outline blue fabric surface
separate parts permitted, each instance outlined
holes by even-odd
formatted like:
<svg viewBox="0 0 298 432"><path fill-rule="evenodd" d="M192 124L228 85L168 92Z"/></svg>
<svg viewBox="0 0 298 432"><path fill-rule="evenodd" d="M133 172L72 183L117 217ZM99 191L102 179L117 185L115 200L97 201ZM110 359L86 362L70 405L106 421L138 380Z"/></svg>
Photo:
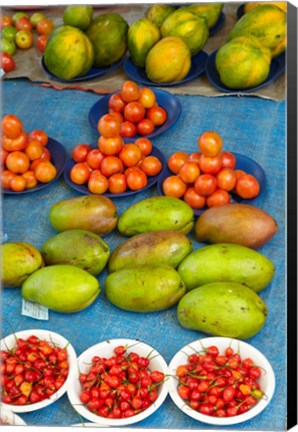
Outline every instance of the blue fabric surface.
<svg viewBox="0 0 298 432"><path fill-rule="evenodd" d="M274 262L276 270L273 282L259 294L268 306L269 314L264 328L248 342L260 350L272 364L276 377L276 390L270 405L254 419L225 429L244 430L286 430L286 347L285 222L285 181L286 175L285 122L285 103L250 97L233 97L211 98L195 96L177 96L182 104L182 114L174 126L152 142L167 156L177 150L195 151L198 135L207 130L215 130L223 137L225 149L243 154L254 159L264 168L267 178L266 191L254 204L274 216L280 229L273 239L259 250ZM17 289L2 290L3 336L24 329L44 328L60 333L71 341L78 355L92 345L103 340L120 337L137 338L154 347L162 354L168 363L177 351L186 344L206 335L181 328L176 317L176 307L159 313L138 314L121 311L109 303L104 294L104 288L98 299L88 308L76 314L61 314L50 311L50 321L38 321L21 315L21 292ZM3 114L12 113L20 117L27 131L38 128L43 129L53 138L61 142L69 153L74 146L80 143L96 143L97 136L88 124L88 112L100 96L75 90L59 91L39 87L24 80L16 80L3 82ZM8 241L21 241L30 243L39 248L50 237L57 234L50 224L48 216L50 207L58 201L80 195L67 185L62 177L54 185L39 192L16 196L4 196L2 203L3 231L8 237ZM146 428L193 429L205 430L217 428L196 421L180 412L168 396L165 402L155 414L135 426ZM66 426L80 422L80 417L71 406L65 394L60 400L48 407L38 411L20 415L30 425L57 425ZM157 194L155 186L143 193L115 200L119 215L129 206L140 200ZM125 239L116 231L104 237L112 250ZM203 245L196 243L194 236L190 234L195 249ZM106 272L98 277L103 287Z"/></svg>

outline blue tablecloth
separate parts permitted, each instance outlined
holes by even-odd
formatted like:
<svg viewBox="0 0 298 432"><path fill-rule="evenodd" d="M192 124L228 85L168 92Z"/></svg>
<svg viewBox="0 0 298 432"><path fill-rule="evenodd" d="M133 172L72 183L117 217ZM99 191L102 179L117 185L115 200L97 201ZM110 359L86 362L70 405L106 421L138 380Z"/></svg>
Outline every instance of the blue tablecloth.
<svg viewBox="0 0 298 432"><path fill-rule="evenodd" d="M267 178L266 192L254 204L265 210L275 218L279 226L278 234L260 250L275 263L276 271L273 281L260 295L268 305L269 313L266 325L257 335L248 341L266 355L273 367L276 377L276 390L270 405L259 415L250 421L228 428L239 430L286 430L286 324L285 243L285 178L286 174L285 155L285 101L277 102L250 97L233 97L211 98L195 96L178 96L182 106L182 113L175 125L152 142L167 156L177 150L195 151L198 135L207 130L215 130L223 137L225 149L243 154L254 159L264 168ZM155 347L169 363L174 354L187 343L206 335L181 328L176 317L176 307L159 313L139 314L124 312L111 305L105 297L104 288L98 299L88 308L76 314L61 314L50 311L50 321L38 321L21 315L21 294L19 289L4 289L2 293L3 335L25 329L47 329L60 333L70 340L78 355L92 345L103 340L120 337L137 338ZM38 128L43 129L53 138L61 142L69 153L74 146L80 143L95 143L98 137L88 124L88 111L101 96L74 90L59 91L39 87L24 80L14 80L3 83L3 114L13 113L22 119L26 132ZM51 186L38 192L15 196L4 196L2 203L3 219L3 233L7 235L7 240L29 242L38 248L50 237L56 234L49 221L49 209L55 202L80 195L67 185L62 177ZM215 427L200 423L181 413L168 396L165 402L155 414L135 426L146 428L191 429L215 429ZM39 411L20 415L30 425L56 425L65 426L80 422L80 417L71 406L65 394L59 401ZM119 215L129 206L140 200L158 194L155 186L146 191L127 198L114 199ZM105 237L112 250L124 239L116 231ZM98 277L103 286L106 272ZM200 246L195 240L194 235L190 234L196 248Z"/></svg>

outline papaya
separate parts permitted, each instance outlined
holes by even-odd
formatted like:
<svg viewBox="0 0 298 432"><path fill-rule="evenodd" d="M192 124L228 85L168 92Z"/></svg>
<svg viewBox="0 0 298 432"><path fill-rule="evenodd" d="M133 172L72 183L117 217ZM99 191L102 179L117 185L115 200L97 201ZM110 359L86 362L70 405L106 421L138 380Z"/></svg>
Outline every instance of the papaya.
<svg viewBox="0 0 298 432"><path fill-rule="evenodd" d="M204 285L185 294L179 302L177 309L177 318L182 327L203 332L208 334L239 339L247 339L257 334L263 327L267 319L268 311L266 304L253 290L238 283L232 282L218 282Z"/></svg>
<svg viewBox="0 0 298 432"><path fill-rule="evenodd" d="M85 75L92 67L94 60L94 52L93 47L88 37L79 29L75 27L66 25L63 25L56 28L49 36L44 53L44 61L47 68L50 72L59 78L68 80Z"/></svg>
<svg viewBox="0 0 298 432"><path fill-rule="evenodd" d="M246 89L257 86L266 80L270 71L271 55L270 50L263 45L256 37L245 35L231 40L219 48L215 57L215 66L221 81L226 87L237 90L238 89Z"/></svg>
<svg viewBox="0 0 298 432"><path fill-rule="evenodd" d="M195 4L182 8L194 13L199 16L205 19L209 30L213 28L217 22L219 18L221 12L223 8L223 4L214 2L210 3L203 3Z"/></svg>
<svg viewBox="0 0 298 432"><path fill-rule="evenodd" d="M30 244L22 242L7 242L0 246L1 250L2 268L1 279L3 287L19 287L27 278L30 275L40 268L44 266L44 261L40 252L37 248Z"/></svg>
<svg viewBox="0 0 298 432"><path fill-rule="evenodd" d="M96 234L85 230L67 230L56 235L48 239L41 247L41 253L44 259L46 265L65 264L74 265L87 271L96 277L104 269L108 261L110 254L109 246Z"/></svg>
<svg viewBox="0 0 298 432"><path fill-rule="evenodd" d="M229 34L227 40L229 41L240 36L247 35L251 35L257 37L264 46L270 49L272 59L284 52L286 48L286 29L287 25L286 22L287 14L277 6L270 4L264 4L253 9L249 12L243 15L236 23Z"/></svg>
<svg viewBox="0 0 298 432"><path fill-rule="evenodd" d="M267 0L266 2L250 2L245 4L244 7L244 13L246 13L259 6L266 4L268 4ZM270 0L270 5L274 5L278 7L282 10L286 12L287 12L287 3L286 1L276 2L271 2Z"/></svg>
<svg viewBox="0 0 298 432"><path fill-rule="evenodd" d="M139 265L114 272L108 275L105 284L105 292L110 302L116 306L122 309L134 312L151 312L160 311L171 307L179 301L185 292L185 286L180 276L176 270L169 266L165 265Z"/></svg>
<svg viewBox="0 0 298 432"><path fill-rule="evenodd" d="M274 265L269 259L262 254L252 249L237 244L222 243L202 247L191 253L179 264L178 271L182 278L188 291L209 283L216 282L235 282L246 286L257 292L265 288L271 281L274 275L275 270Z"/></svg>
<svg viewBox="0 0 298 432"><path fill-rule="evenodd" d="M160 38L160 32L158 27L147 18L143 18L135 21L129 28L127 37L128 49L133 63L137 66L141 67L145 67L145 63L147 55L150 50Z"/></svg>
<svg viewBox="0 0 298 432"><path fill-rule="evenodd" d="M194 224L194 213L192 208L182 200L176 198L163 196L158 196L142 200L133 205L123 212L118 221L118 229L121 234L130 237L140 233L164 230L172 230L179 231L186 234L191 230Z"/></svg>
<svg viewBox="0 0 298 432"><path fill-rule="evenodd" d="M63 16L63 21L65 25L70 25L78 28L85 31L90 24L92 20L93 16L93 10L92 6L88 5L69 5L64 9Z"/></svg>
<svg viewBox="0 0 298 432"><path fill-rule="evenodd" d="M85 33L90 40L94 48L94 67L104 67L109 66L120 60L125 55L127 48L127 40L128 24L124 18L118 13L107 13L96 16L91 22Z"/></svg>
<svg viewBox="0 0 298 432"><path fill-rule="evenodd" d="M173 12L176 10L176 7L172 5L166 4L153 4L147 9L146 13L146 17L158 27L160 27L165 19Z"/></svg>
<svg viewBox="0 0 298 432"><path fill-rule="evenodd" d="M187 46L180 37L164 37L153 46L148 53L145 64L145 68L147 76L152 82L159 83L168 83L180 81L187 76L191 67L191 53Z"/></svg>
<svg viewBox="0 0 298 432"><path fill-rule="evenodd" d="M191 56L193 56L199 52L205 45L208 39L209 35L209 31L205 19L185 9L178 9L167 17L160 28L161 34L163 38L168 37L180 37L185 43L191 52Z"/></svg>
<svg viewBox="0 0 298 432"><path fill-rule="evenodd" d="M234 243L254 249L257 249L266 244L278 231L278 226L273 217L263 210L248 204L241 204L235 203L217 207L212 207L203 212L197 220L195 224L195 231L196 237L199 242L217 243Z"/></svg>
<svg viewBox="0 0 298 432"><path fill-rule="evenodd" d="M91 274L84 270L72 265L60 265L47 266L35 272L25 280L22 286L22 294L23 298L29 301L38 303L54 311L68 313L77 312L86 308L94 302L100 292L100 285L97 279Z"/></svg>
<svg viewBox="0 0 298 432"><path fill-rule="evenodd" d="M112 253L109 260L108 267L110 273L136 265L140 265L144 264L153 265L157 263L169 265L175 268L193 249L192 243L187 236L177 231L166 230L164 231L157 231L138 234L127 240L118 246Z"/></svg>
<svg viewBox="0 0 298 432"><path fill-rule="evenodd" d="M107 234L116 228L118 220L117 210L113 202L107 197L96 195L87 195L68 199L57 202L51 207L49 215L50 222L56 231L60 232L72 229L80 229L90 231L100 235Z"/></svg>

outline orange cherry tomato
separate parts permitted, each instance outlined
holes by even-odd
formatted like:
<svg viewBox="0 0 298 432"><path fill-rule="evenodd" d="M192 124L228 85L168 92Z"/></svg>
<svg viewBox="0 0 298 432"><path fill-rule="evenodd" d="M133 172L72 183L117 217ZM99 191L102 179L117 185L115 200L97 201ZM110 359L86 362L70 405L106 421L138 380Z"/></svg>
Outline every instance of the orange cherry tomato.
<svg viewBox="0 0 298 432"><path fill-rule="evenodd" d="M235 156L232 153L225 151L221 153L222 165L223 168L227 168L234 169L236 165L236 160Z"/></svg>
<svg viewBox="0 0 298 432"><path fill-rule="evenodd" d="M97 149L93 149L87 154L87 158L86 161L88 165L91 169L99 169L102 161L103 160L105 156L104 155L101 151Z"/></svg>
<svg viewBox="0 0 298 432"><path fill-rule="evenodd" d="M8 170L3 170L1 173L1 184L4 189L10 189L10 182L12 178L16 176L17 175Z"/></svg>
<svg viewBox="0 0 298 432"><path fill-rule="evenodd" d="M125 102L129 102L136 101L138 100L140 96L140 92L139 87L135 82L128 80L126 80L122 85L120 90L120 94L122 98Z"/></svg>
<svg viewBox="0 0 298 432"><path fill-rule="evenodd" d="M198 146L200 150L205 156L212 157L219 155L220 152L223 146L223 144L222 139L218 133L211 131L205 131L198 139Z"/></svg>
<svg viewBox="0 0 298 432"><path fill-rule="evenodd" d="M234 189L236 182L237 178L235 172L231 169L227 168L223 168L216 176L218 188L228 191L228 192Z"/></svg>
<svg viewBox="0 0 298 432"><path fill-rule="evenodd" d="M152 90L149 88L145 87L140 89L140 95L138 100L144 107L144 108L148 109L152 107L153 107L156 102L156 96L153 90Z"/></svg>
<svg viewBox="0 0 298 432"><path fill-rule="evenodd" d="M116 115L112 114L104 114L99 120L97 126L98 132L103 136L107 138L117 137L120 133L121 129L121 123L119 119Z"/></svg>
<svg viewBox="0 0 298 432"><path fill-rule="evenodd" d="M160 126L164 124L166 122L167 118L167 113L165 109L159 106L154 106L149 109L148 109L146 113L146 117L152 121L155 126Z"/></svg>
<svg viewBox="0 0 298 432"><path fill-rule="evenodd" d="M208 207L213 207L225 205L229 203L230 203L231 198L228 192L224 190L218 189L217 190L207 197L206 202Z"/></svg>
<svg viewBox="0 0 298 432"><path fill-rule="evenodd" d="M122 162L123 162L124 166L128 167L136 165L141 159L142 157L142 153L140 149L137 145L128 143L124 145L119 153L119 157Z"/></svg>
<svg viewBox="0 0 298 432"><path fill-rule="evenodd" d="M198 165L199 165L200 155L201 157L201 152L194 152L192 153L188 156L188 157L186 161L189 162L194 162Z"/></svg>
<svg viewBox="0 0 298 432"><path fill-rule="evenodd" d="M239 179L241 175L246 174L246 172L242 170L238 170L240 169L234 171L236 176L236 180L237 180Z"/></svg>
<svg viewBox="0 0 298 432"><path fill-rule="evenodd" d="M203 174L204 173L215 175L216 174L221 170L222 166L222 161L220 157L221 156L218 156L210 157L203 154L200 156L199 167Z"/></svg>
<svg viewBox="0 0 298 432"><path fill-rule="evenodd" d="M8 154L10 153L2 147L0 147L0 154L1 164L4 165Z"/></svg>
<svg viewBox="0 0 298 432"><path fill-rule="evenodd" d="M198 194L195 190L194 187L191 187L187 189L183 197L183 199L188 205L194 209L199 209L203 208L206 204L206 197Z"/></svg>
<svg viewBox="0 0 298 432"><path fill-rule="evenodd" d="M34 172L35 172L35 170L37 166L40 162L42 162L49 159L45 158L42 158L42 157L40 158L35 160L31 162L30 166L30 170Z"/></svg>
<svg viewBox="0 0 298 432"><path fill-rule="evenodd" d="M38 184L38 180L37 180L34 172L32 171L26 171L22 176L26 181L26 189L30 189L34 187Z"/></svg>
<svg viewBox="0 0 298 432"><path fill-rule="evenodd" d="M108 180L108 188L110 192L116 194L125 192L127 189L127 180L125 175L121 173L117 173L112 175L111 175Z"/></svg>
<svg viewBox="0 0 298 432"><path fill-rule="evenodd" d="M57 172L56 168L50 161L44 160L37 165L34 172L36 177L39 182L44 183L48 183L53 180L56 176Z"/></svg>
<svg viewBox="0 0 298 432"><path fill-rule="evenodd" d="M2 119L2 125L1 123L3 133L9 138L14 139L18 137L21 133L23 131L23 127L22 123L18 117L12 114L6 114Z"/></svg>
<svg viewBox="0 0 298 432"><path fill-rule="evenodd" d="M151 119L145 118L138 122L137 127L137 131L139 135L143 136L148 135L154 132L155 128L155 126Z"/></svg>
<svg viewBox="0 0 298 432"><path fill-rule="evenodd" d="M122 161L116 156L110 155L112 156L107 156L103 159L101 163L101 168L100 166L103 175L107 177L108 177L114 174L123 172L124 169Z"/></svg>
<svg viewBox="0 0 298 432"><path fill-rule="evenodd" d="M15 192L20 192L25 190L26 186L26 179L21 175L15 175L11 180L9 185L11 190Z"/></svg>
<svg viewBox="0 0 298 432"><path fill-rule="evenodd" d="M123 112L124 109L126 105L126 102L124 101L119 93L115 93L110 96L108 103L109 108L117 112Z"/></svg>
<svg viewBox="0 0 298 432"><path fill-rule="evenodd" d="M147 175L148 176L154 176L160 173L162 169L162 165L159 159L155 156L146 156L142 161L140 165L140 167Z"/></svg>
<svg viewBox="0 0 298 432"><path fill-rule="evenodd" d="M38 141L36 140L31 140L27 145L24 151L31 161L41 158L41 157L44 152L45 147Z"/></svg>
<svg viewBox="0 0 298 432"><path fill-rule="evenodd" d="M170 156L168 160L168 167L172 173L177 174L178 174L182 166L186 161L188 157L188 154L185 152L181 151L177 151Z"/></svg>
<svg viewBox="0 0 298 432"><path fill-rule="evenodd" d="M79 144L75 146L72 151L72 158L75 162L79 163L81 162L85 162L87 158L88 153L91 151L91 146L87 144Z"/></svg>
<svg viewBox="0 0 298 432"><path fill-rule="evenodd" d="M238 179L236 183L236 193L242 198L247 199L251 199L257 196L260 192L260 187L259 183L256 178L252 175L248 174L242 174Z"/></svg>
<svg viewBox="0 0 298 432"><path fill-rule="evenodd" d="M15 151L19 151L24 150L27 144L27 139L28 137L26 132L22 131L18 137L13 139L9 138L5 135L3 137L3 147L5 150L10 152Z"/></svg>
<svg viewBox="0 0 298 432"><path fill-rule="evenodd" d="M51 154L49 150L47 149L49 148L43 147L43 152L40 158L40 159L44 159L49 160L51 159Z"/></svg>
<svg viewBox="0 0 298 432"><path fill-rule="evenodd" d="M26 154L21 151L13 151L15 152L10 152L6 159L6 167L11 171L16 174L22 174L28 170L30 166L30 162L29 158Z"/></svg>
<svg viewBox="0 0 298 432"><path fill-rule="evenodd" d="M108 190L108 180L104 175L103 176L99 170L93 170L91 174L88 181L88 188L91 193L100 195L104 193Z"/></svg>
<svg viewBox="0 0 298 432"><path fill-rule="evenodd" d="M31 131L28 136L28 141L35 140L39 141L43 146L46 146L48 143L48 136L46 132L40 129L36 129L36 130Z"/></svg>
<svg viewBox="0 0 298 432"><path fill-rule="evenodd" d="M209 174L202 174L195 180L194 184L194 188L198 195L207 196L212 194L217 188L217 181L215 177L213 175Z"/></svg>
<svg viewBox="0 0 298 432"><path fill-rule="evenodd" d="M140 169L136 167L135 170L133 170L127 174L126 179L128 187L132 190L139 190L147 186L147 177L145 173Z"/></svg>
<svg viewBox="0 0 298 432"><path fill-rule="evenodd" d="M133 138L136 134L137 130L137 128L135 124L129 121L123 121L121 124L121 129L120 133L121 137L129 138Z"/></svg>
<svg viewBox="0 0 298 432"><path fill-rule="evenodd" d="M70 173L70 180L76 184L82 184L86 183L89 179L90 175L90 169L87 164L86 162L81 162L76 164L71 168ZM35 172L36 172L40 164L36 166Z"/></svg>
<svg viewBox="0 0 298 432"><path fill-rule="evenodd" d="M178 174L181 179L186 183L193 183L199 175L200 174L200 170L198 166L195 162L188 162L186 161L182 166L180 169Z"/></svg>
<svg viewBox="0 0 298 432"><path fill-rule="evenodd" d="M138 146L144 156L148 156L152 151L152 143L148 138L142 137L135 140L134 144Z"/></svg>
<svg viewBox="0 0 298 432"><path fill-rule="evenodd" d="M99 137L98 142L98 147L101 152L105 155L114 155L120 152L124 144L122 137L119 134L117 137L113 137L109 138L102 136Z"/></svg>
<svg viewBox="0 0 298 432"><path fill-rule="evenodd" d="M124 120L124 118L121 112L115 111L110 108L109 107L108 113L113 115L117 117L119 120L121 124Z"/></svg>
<svg viewBox="0 0 298 432"><path fill-rule="evenodd" d="M48 35L53 31L54 27L54 25L53 21L47 18L41 18L43 19L39 20L36 26L36 30L39 35Z"/></svg>
<svg viewBox="0 0 298 432"><path fill-rule="evenodd" d="M133 123L137 123L139 122L144 118L145 114L145 109L143 105L139 102L137 101L132 101L134 102L130 102L125 106L124 111L124 119Z"/></svg>
<svg viewBox="0 0 298 432"><path fill-rule="evenodd" d="M162 188L163 186L163 191L166 196L177 197L175 198L180 198L185 194L187 187L187 186L178 176L174 175L166 178L163 183Z"/></svg>

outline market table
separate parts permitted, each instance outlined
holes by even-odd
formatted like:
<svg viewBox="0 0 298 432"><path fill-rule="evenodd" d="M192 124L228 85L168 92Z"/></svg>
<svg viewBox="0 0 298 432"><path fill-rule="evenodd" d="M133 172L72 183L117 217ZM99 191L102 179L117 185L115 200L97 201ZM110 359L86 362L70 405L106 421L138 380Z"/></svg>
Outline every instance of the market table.
<svg viewBox="0 0 298 432"><path fill-rule="evenodd" d="M176 123L163 134L153 139L153 144L159 148L167 157L176 150L194 151L199 134L207 130L214 130L222 135L225 149L243 154L254 159L264 168L267 178L266 193L256 200L255 205L265 210L275 218L280 229L272 240L259 250L275 263L276 271L273 281L260 295L270 309L267 321L261 332L247 341L262 352L272 364L276 377L276 389L272 401L266 409L254 419L228 428L236 430L286 430L286 315L285 250L285 179L286 175L285 154L285 101L278 102L254 97L235 97L209 98L202 96L177 95L182 107L182 114ZM70 314L63 314L50 311L49 321L34 320L21 314L22 304L20 289L2 289L3 336L24 329L48 329L61 334L72 342L78 356L94 343L114 338L136 338L152 346L163 355L168 364L180 347L206 335L202 333L184 329L179 325L176 315L176 306L162 312L139 314L122 311L109 303L104 292L105 271L98 277L102 287L101 294L93 304L81 312ZM88 124L88 111L101 96L94 93L73 90L57 91L51 88L42 88L24 79L4 81L2 90L3 104L3 114L12 113L20 117L23 122L25 130L44 129L48 135L62 143L69 153L79 143L95 143L98 137ZM63 199L79 196L78 192L71 189L61 177L56 183L40 191L16 196L5 195L2 202L3 220L2 238L8 241L28 242L39 248L50 237L56 234L49 221L49 210L53 204ZM178 429L216 429L211 426L198 422L179 411L169 397L153 416L131 427ZM68 426L83 421L70 404L66 395L50 406L35 412L20 415L30 425ZM126 198L114 199L119 215L128 207L142 199L157 195L157 190L155 186L145 191ZM104 238L112 250L124 239L116 230ZM190 236L196 249L202 245L197 242L192 232Z"/></svg>

